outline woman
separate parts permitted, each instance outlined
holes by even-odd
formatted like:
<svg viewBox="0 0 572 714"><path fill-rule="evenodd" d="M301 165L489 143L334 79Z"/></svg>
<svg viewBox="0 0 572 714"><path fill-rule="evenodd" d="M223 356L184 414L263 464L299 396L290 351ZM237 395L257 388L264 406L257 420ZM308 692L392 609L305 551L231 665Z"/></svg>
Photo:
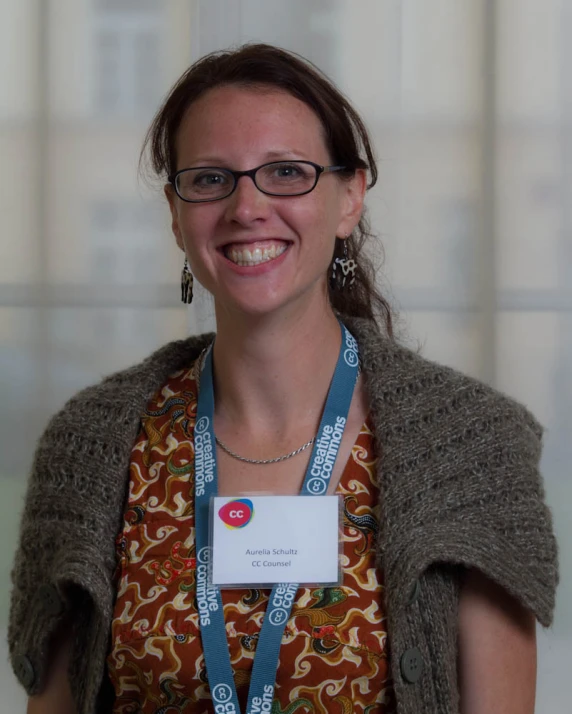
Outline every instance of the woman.
<svg viewBox="0 0 572 714"><path fill-rule="evenodd" d="M154 121L147 138L155 171L165 177L175 239L184 253L183 299L190 300L193 274L214 297L218 333L169 344L142 363L78 394L52 421L38 445L15 564L9 639L13 667L30 695L30 714L112 712L299 711L403 714L533 712L536 666L535 621L550 625L557 579L556 548L538 470L542 429L523 407L470 378L429 362L394 343L388 305L373 287L371 268L361 248L368 233L362 206L366 188L376 182L376 169L367 133L357 114L326 78L297 56L264 44L204 57L179 80ZM343 580L339 587L299 588L278 638L279 662L255 654L266 646L265 613L275 595L257 588L222 591L222 600L200 580L205 523L201 514L206 485L221 495L312 493L305 475L316 467L330 391L344 394L339 449L322 490L343 497ZM216 468L205 472L205 433L216 450ZM251 672L267 664L266 680Z"/></svg>

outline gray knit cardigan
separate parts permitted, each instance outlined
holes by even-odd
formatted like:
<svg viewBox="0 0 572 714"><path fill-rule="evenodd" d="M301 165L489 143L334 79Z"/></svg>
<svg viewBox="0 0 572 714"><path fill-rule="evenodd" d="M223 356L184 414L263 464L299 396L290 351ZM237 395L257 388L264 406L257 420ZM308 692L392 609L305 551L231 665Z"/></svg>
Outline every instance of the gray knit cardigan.
<svg viewBox="0 0 572 714"><path fill-rule="evenodd" d="M558 577L556 544L538 467L541 445L541 427L524 407L477 381L427 360L383 337L371 321L347 319L346 323L359 342L377 449L381 512L378 553L385 579L391 663L399 714L458 714L459 699L456 669L458 588L465 567L476 567L511 593L547 627L551 623ZM28 489L12 576L13 584L8 639L13 670L30 695L41 692L45 679L51 634L65 621L74 631L70 681L79 714L110 714L105 666L114 602L115 538L122 524L130 455L146 403L170 374L190 364L213 336L205 335L170 343L139 364L80 392L52 419L38 445Z"/></svg>

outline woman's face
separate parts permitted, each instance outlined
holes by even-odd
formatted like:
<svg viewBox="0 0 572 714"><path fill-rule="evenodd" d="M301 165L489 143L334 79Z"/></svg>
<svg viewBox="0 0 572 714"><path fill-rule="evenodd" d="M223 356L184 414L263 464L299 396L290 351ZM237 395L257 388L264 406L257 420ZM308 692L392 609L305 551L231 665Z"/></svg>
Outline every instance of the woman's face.
<svg viewBox="0 0 572 714"><path fill-rule="evenodd" d="M172 214L172 227L178 244L186 253L193 273L203 286L213 294L217 309L261 315L290 306L316 306L322 309L327 298L327 271L333 253L335 237L348 235L360 219L365 189L365 173L359 170L351 181L342 180L335 174L322 174L314 191L302 196L274 197L260 193L249 176L241 177L233 194L218 201L194 204L182 201L168 185L166 191ZM210 90L190 107L181 123L176 142L178 169L206 166L214 166L236 170L249 170L267 162L298 159L329 166L332 162L327 150L320 121L307 105L286 92L228 86ZM253 258L266 260L254 265L245 265L246 249Z"/></svg>

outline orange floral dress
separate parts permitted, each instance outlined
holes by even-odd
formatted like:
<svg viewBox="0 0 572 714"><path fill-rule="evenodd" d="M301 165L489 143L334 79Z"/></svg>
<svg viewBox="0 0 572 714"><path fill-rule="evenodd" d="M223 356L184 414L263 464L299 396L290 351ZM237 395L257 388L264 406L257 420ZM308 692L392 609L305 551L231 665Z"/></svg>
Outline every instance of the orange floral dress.
<svg viewBox="0 0 572 714"><path fill-rule="evenodd" d="M195 365L173 375L149 402L131 455L129 490L123 527L117 539L117 598L114 609L108 669L116 697L111 714L192 714L213 713L202 650L195 591L195 557L193 435L197 407ZM389 666L389 652L383 598L382 571L376 566L374 549L378 524L378 502L372 432L367 420L360 432L337 489L344 502L343 555L343 586L299 589L282 639L272 714L315 713L366 714L394 714L396 708ZM270 592L264 589L223 590L222 595L227 636L240 706L245 711L253 659Z"/></svg>

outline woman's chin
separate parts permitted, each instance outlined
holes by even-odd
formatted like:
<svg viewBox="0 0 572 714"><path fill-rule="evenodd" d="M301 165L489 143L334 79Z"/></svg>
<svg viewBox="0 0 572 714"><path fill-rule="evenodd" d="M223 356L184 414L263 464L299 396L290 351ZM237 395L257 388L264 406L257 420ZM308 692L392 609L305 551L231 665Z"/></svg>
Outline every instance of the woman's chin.
<svg viewBox="0 0 572 714"><path fill-rule="evenodd" d="M238 299L228 299L221 301L215 299L215 303L220 310L217 309L217 315L221 313L231 316L235 319L240 320L256 319L261 318L270 318L273 316L279 316L288 301L278 299L274 296L256 296L249 300L247 296L243 295Z"/></svg>
<svg viewBox="0 0 572 714"><path fill-rule="evenodd" d="M293 290L291 285L287 288L268 290L245 289L236 295L226 295L223 300L215 298L217 318L223 314L236 320L274 320L291 319L294 315L298 320L313 312L313 308L319 311L320 316L324 314L324 309L329 307L327 292L323 290Z"/></svg>

